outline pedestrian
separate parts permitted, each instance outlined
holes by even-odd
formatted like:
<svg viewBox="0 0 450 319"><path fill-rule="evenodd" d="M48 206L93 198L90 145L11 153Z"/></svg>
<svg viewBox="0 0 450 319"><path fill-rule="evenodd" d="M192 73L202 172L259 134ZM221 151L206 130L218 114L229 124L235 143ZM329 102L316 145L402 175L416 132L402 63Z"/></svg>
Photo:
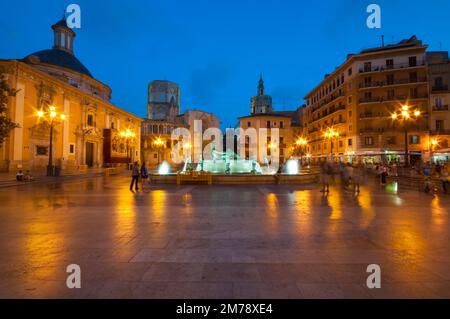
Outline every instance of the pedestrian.
<svg viewBox="0 0 450 319"><path fill-rule="evenodd" d="M24 175L22 170L19 170L16 174L16 180L19 181L24 181Z"/></svg>
<svg viewBox="0 0 450 319"><path fill-rule="evenodd" d="M25 175L24 178L25 181L33 181L34 179L29 170L27 170Z"/></svg>
<svg viewBox="0 0 450 319"><path fill-rule="evenodd" d="M444 193L448 193L448 188L450 183L450 179L448 171L446 167L442 167L440 171L440 178L442 185L442 186Z"/></svg>
<svg viewBox="0 0 450 319"><path fill-rule="evenodd" d="M386 167L384 166L382 166L381 169L380 180L381 178L381 185L386 185L387 181L388 172Z"/></svg>
<svg viewBox="0 0 450 319"><path fill-rule="evenodd" d="M321 192L325 193L329 192L329 175L328 175L330 167L329 166L327 161L325 160L320 162L320 170L322 182L322 188Z"/></svg>
<svg viewBox="0 0 450 319"><path fill-rule="evenodd" d="M145 161L143 161L143 162L140 169L141 181L141 187L143 191L148 181L148 170L147 170Z"/></svg>
<svg viewBox="0 0 450 319"><path fill-rule="evenodd" d="M132 166L132 178L130 186L130 191L133 191L133 184L135 184L135 190L138 191L139 189L138 185L139 177L139 166L137 160Z"/></svg>
<svg viewBox="0 0 450 319"><path fill-rule="evenodd" d="M360 164L355 164L353 167L352 173L352 177L353 187L354 192L359 193L360 191L360 184L364 174L363 171L364 169L362 165Z"/></svg>
<svg viewBox="0 0 450 319"><path fill-rule="evenodd" d="M428 193L431 189L432 184L431 183L432 168L430 162L426 162L422 167L422 174L424 178L424 191Z"/></svg>
<svg viewBox="0 0 450 319"><path fill-rule="evenodd" d="M354 172L353 167L349 161L344 168L345 184L345 188L347 188L351 185L350 184L354 182L353 179Z"/></svg>

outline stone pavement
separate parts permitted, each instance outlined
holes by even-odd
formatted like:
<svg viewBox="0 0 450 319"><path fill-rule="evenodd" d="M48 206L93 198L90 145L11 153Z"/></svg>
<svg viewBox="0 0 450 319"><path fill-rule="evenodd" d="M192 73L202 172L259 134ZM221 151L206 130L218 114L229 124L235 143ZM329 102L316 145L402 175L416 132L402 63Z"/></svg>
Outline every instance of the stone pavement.
<svg viewBox="0 0 450 319"><path fill-rule="evenodd" d="M206 186L183 185L151 186L148 191L134 194L129 191L129 179L121 175L0 189L0 297L5 298L328 298L450 298L449 197L422 193L411 190L401 190L397 193L369 182L358 197L333 186L328 196L323 196L316 185ZM66 266L77 263L81 268L81 289L66 288ZM381 268L381 289L368 289L366 284L368 264L379 264Z"/></svg>

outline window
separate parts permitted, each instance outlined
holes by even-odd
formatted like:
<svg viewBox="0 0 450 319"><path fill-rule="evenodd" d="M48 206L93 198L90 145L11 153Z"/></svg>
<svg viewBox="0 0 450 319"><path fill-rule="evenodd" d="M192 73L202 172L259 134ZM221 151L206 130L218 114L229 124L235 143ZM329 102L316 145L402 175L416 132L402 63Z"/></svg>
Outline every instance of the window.
<svg viewBox="0 0 450 319"><path fill-rule="evenodd" d="M394 74L388 74L386 77L386 79L387 85L391 85L394 84Z"/></svg>
<svg viewBox="0 0 450 319"><path fill-rule="evenodd" d="M390 145L395 145L396 143L396 137L394 136L388 136L386 140L387 144Z"/></svg>
<svg viewBox="0 0 450 319"><path fill-rule="evenodd" d="M411 56L413 57L409 57L409 66L412 67L417 66L417 60L416 56Z"/></svg>
<svg viewBox="0 0 450 319"><path fill-rule="evenodd" d="M269 121L267 121L267 128L270 128L271 126L271 122Z"/></svg>
<svg viewBox="0 0 450 319"><path fill-rule="evenodd" d="M348 146L352 146L352 139L348 139Z"/></svg>
<svg viewBox="0 0 450 319"><path fill-rule="evenodd" d="M351 104L352 102L352 96L349 96L348 99L348 104Z"/></svg>
<svg viewBox="0 0 450 319"><path fill-rule="evenodd" d="M409 80L412 84L413 83L417 82L418 78L417 76L417 72L412 72L410 73L409 74Z"/></svg>
<svg viewBox="0 0 450 319"><path fill-rule="evenodd" d="M365 62L364 65L364 72L370 72L372 68L371 66L371 62Z"/></svg>
<svg viewBox="0 0 450 319"><path fill-rule="evenodd" d="M350 109L348 112L349 117L352 117L352 112Z"/></svg>
<svg viewBox="0 0 450 319"><path fill-rule="evenodd" d="M365 87L369 87L372 86L372 78L370 77L365 77L364 80Z"/></svg>
<svg viewBox="0 0 450 319"><path fill-rule="evenodd" d="M87 125L90 126L94 126L94 116L92 114L88 114L87 119Z"/></svg>
<svg viewBox="0 0 450 319"><path fill-rule="evenodd" d="M349 132L352 132L352 125L349 125Z"/></svg>
<svg viewBox="0 0 450 319"><path fill-rule="evenodd" d="M166 143L166 148L170 149L171 147L171 140L167 140Z"/></svg>
<svg viewBox="0 0 450 319"><path fill-rule="evenodd" d="M410 144L419 144L420 142L420 137L417 135L411 135L409 140L410 142Z"/></svg>
<svg viewBox="0 0 450 319"><path fill-rule="evenodd" d="M395 92L392 88L391 90L388 90L387 93L387 98L391 100L392 98L393 100L395 96Z"/></svg>
<svg viewBox="0 0 450 319"><path fill-rule="evenodd" d="M156 152L153 156L154 159L157 159L158 158L158 154Z"/></svg>
<svg viewBox="0 0 450 319"><path fill-rule="evenodd" d="M410 91L410 98L417 98L418 96L418 89L416 88L411 88Z"/></svg>
<svg viewBox="0 0 450 319"><path fill-rule="evenodd" d="M365 137L365 145L369 146L372 145L373 145L373 137Z"/></svg>
<svg viewBox="0 0 450 319"><path fill-rule="evenodd" d="M438 109L442 107L442 98L440 97L436 97L435 100L435 107Z"/></svg>
<svg viewBox="0 0 450 319"><path fill-rule="evenodd" d="M249 120L247 123L247 127L251 127L251 122Z"/></svg>
<svg viewBox="0 0 450 319"><path fill-rule="evenodd" d="M436 130L439 131L444 130L444 120L436 120Z"/></svg>
<svg viewBox="0 0 450 319"><path fill-rule="evenodd" d="M351 76L352 74L352 68L349 68L348 71L348 76Z"/></svg>
<svg viewBox="0 0 450 319"><path fill-rule="evenodd" d="M284 150L285 149L281 148L279 149L279 153L281 156L284 155Z"/></svg>
<svg viewBox="0 0 450 319"><path fill-rule="evenodd" d="M343 142L341 139L339 142L339 148L342 148L343 146Z"/></svg>
<svg viewBox="0 0 450 319"><path fill-rule="evenodd" d="M387 59L386 62L386 68L389 69L390 69L394 68L394 60L392 59Z"/></svg>
<svg viewBox="0 0 450 319"><path fill-rule="evenodd" d="M75 153L75 144L71 143L70 145L69 143L69 153L70 155L74 155Z"/></svg>
<svg viewBox="0 0 450 319"><path fill-rule="evenodd" d="M47 156L48 154L48 147L46 146L36 146L36 155L41 156Z"/></svg>
<svg viewBox="0 0 450 319"><path fill-rule="evenodd" d="M436 77L434 80L435 89L436 88L442 88L443 86L443 78L441 77Z"/></svg>
<svg viewBox="0 0 450 319"><path fill-rule="evenodd" d="M111 122L111 129L114 129L114 122Z"/></svg>
<svg viewBox="0 0 450 319"><path fill-rule="evenodd" d="M280 128L284 128L284 122L282 121L280 121Z"/></svg>

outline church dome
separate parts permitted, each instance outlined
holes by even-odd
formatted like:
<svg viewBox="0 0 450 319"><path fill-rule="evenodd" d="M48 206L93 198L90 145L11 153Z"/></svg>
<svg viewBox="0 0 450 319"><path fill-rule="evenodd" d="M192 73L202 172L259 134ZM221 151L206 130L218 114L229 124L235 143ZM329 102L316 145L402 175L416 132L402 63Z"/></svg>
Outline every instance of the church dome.
<svg viewBox="0 0 450 319"><path fill-rule="evenodd" d="M33 64L43 63L57 66L69 69L73 71L93 77L89 70L73 55L73 41L75 36L75 32L67 26L66 20L63 18L52 26L54 33L54 45L52 49L44 50L33 53L25 57L22 61Z"/></svg>
<svg viewBox="0 0 450 319"><path fill-rule="evenodd" d="M66 68L92 77L90 72L75 56L65 51L57 49L49 49L36 52L29 55L23 59L26 62L37 63L44 63L58 66Z"/></svg>
<svg viewBox="0 0 450 319"><path fill-rule="evenodd" d="M65 51L57 49L47 49L49 50L44 50L33 53L24 58L24 62L39 63L44 63L58 66L66 68L92 77L92 75L88 69L73 55Z"/></svg>

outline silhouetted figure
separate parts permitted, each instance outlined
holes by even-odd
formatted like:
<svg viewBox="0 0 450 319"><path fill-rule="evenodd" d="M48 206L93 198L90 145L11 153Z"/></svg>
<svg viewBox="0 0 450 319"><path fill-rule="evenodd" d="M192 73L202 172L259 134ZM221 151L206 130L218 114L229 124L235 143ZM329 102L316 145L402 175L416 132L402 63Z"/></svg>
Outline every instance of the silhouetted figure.
<svg viewBox="0 0 450 319"><path fill-rule="evenodd" d="M138 185L139 177L139 166L137 161L134 163L132 167L132 178L130 186L130 191L133 191L133 184L135 184L135 190L138 191L139 189Z"/></svg>

